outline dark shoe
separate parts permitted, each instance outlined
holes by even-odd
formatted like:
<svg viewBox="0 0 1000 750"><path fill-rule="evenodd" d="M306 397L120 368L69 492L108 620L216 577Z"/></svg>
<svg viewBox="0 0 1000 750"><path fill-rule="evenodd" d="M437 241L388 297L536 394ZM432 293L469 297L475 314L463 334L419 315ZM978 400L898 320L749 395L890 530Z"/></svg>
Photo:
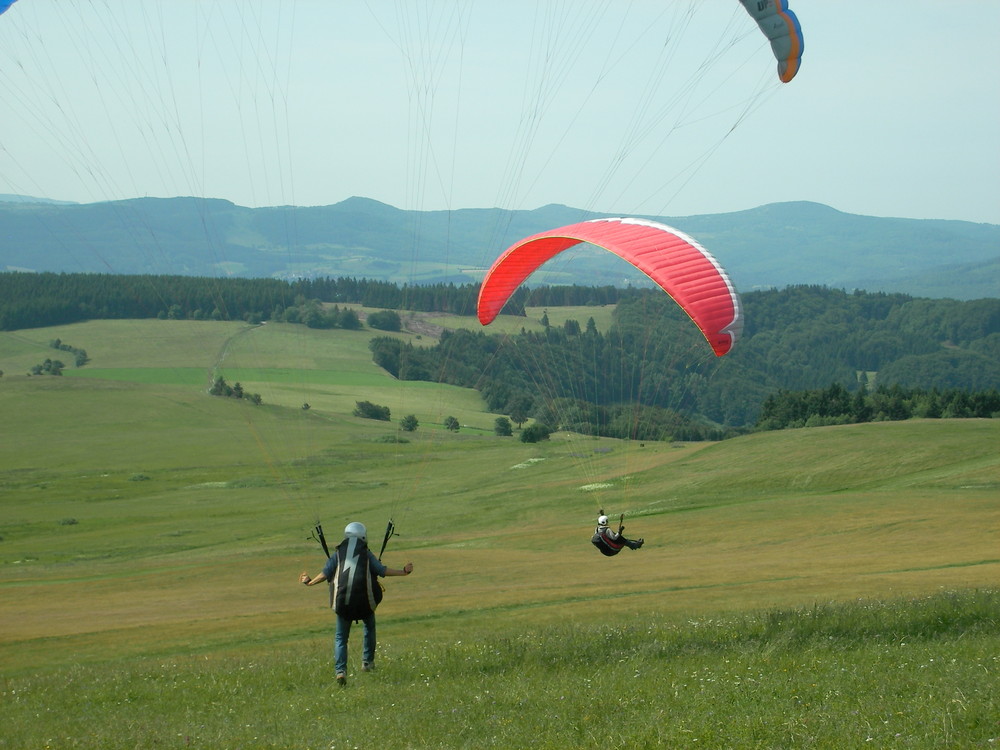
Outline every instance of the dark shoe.
<svg viewBox="0 0 1000 750"><path fill-rule="evenodd" d="M342 687L346 686L346 675L341 672L336 674L336 681L338 685Z"/></svg>
<svg viewBox="0 0 1000 750"><path fill-rule="evenodd" d="M374 663L370 662L363 662L362 667L362 672L370 672L374 671L375 667Z"/></svg>

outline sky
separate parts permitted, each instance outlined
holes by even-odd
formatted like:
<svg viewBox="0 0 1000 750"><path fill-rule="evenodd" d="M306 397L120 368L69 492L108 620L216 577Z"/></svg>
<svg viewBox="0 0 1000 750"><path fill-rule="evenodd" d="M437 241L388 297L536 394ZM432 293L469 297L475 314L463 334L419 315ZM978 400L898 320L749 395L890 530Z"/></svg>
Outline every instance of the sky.
<svg viewBox="0 0 1000 750"><path fill-rule="evenodd" d="M0 193L89 202L149 196L223 198L245 206L328 205L359 195L405 209L440 210L493 207L527 210L554 203L610 214L673 217L737 211L781 201L816 201L853 214L1000 223L1000 4L991 0L886 0L866 4L789 0L803 28L805 51L800 72L790 84L779 83L768 42L736 0L549 0L465 1L383 0L18 0L0 18Z"/></svg>

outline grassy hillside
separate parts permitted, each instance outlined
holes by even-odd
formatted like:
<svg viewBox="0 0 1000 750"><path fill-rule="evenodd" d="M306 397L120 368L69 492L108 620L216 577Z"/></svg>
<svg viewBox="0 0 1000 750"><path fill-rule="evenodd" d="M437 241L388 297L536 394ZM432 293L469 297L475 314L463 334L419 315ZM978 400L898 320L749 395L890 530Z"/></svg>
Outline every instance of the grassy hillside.
<svg viewBox="0 0 1000 750"><path fill-rule="evenodd" d="M996 630L1000 606L990 593L936 594L994 588L1000 572L1000 421L916 421L766 433L714 444L630 444L561 434L538 446L495 437L473 391L394 381L367 364L366 333L207 323L106 321L0 336L0 409L5 421L0 451L0 670L13 727L0 747L127 747L161 745L277 747L407 746L411 747L634 746L861 746L949 747L997 741ZM380 670L351 677L347 692L330 688L331 619L322 592L295 584L299 570L318 571L323 556L308 534L318 518L334 540L348 520L362 519L377 540L390 514L399 526L384 559L394 567L412 559L414 576L389 579L379 621ZM644 549L605 559L588 544L596 509L626 516L627 534L646 538ZM93 362L60 378L9 374L51 352L45 342L56 337L87 350ZM215 367L264 395L263 407L204 393ZM391 404L393 424L350 417L355 399ZM404 443L381 442L404 413L417 413L423 426ZM431 425L450 413L472 427L453 434ZM169 378L174 369L200 373L191 383Z"/></svg>

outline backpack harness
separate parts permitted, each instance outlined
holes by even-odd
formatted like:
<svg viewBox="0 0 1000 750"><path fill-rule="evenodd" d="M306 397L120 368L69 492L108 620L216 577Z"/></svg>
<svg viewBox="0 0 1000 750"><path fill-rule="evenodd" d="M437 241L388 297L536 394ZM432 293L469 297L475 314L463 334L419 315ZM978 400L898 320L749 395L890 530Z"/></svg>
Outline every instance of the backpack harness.
<svg viewBox="0 0 1000 750"><path fill-rule="evenodd" d="M336 550L337 564L330 587L331 597L331 606L338 615L354 621L364 620L375 612L377 605L381 602L383 591L375 576L371 575L368 549L364 540L351 537L342 541Z"/></svg>

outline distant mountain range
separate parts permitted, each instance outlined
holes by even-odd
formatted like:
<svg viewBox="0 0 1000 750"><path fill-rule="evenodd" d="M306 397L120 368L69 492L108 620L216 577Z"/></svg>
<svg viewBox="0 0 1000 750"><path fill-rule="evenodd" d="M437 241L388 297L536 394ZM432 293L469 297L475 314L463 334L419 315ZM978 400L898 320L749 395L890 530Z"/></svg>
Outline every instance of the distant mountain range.
<svg viewBox="0 0 1000 750"><path fill-rule="evenodd" d="M585 219L608 216L555 204L528 211L465 209L446 211L406 211L366 198L352 198L331 206L246 208L221 199L149 198L87 204L76 204L0 194L0 270L297 278L324 276L380 279L398 283L475 282L503 248L524 236ZM1000 296L1000 225L947 220L919 220L851 215L814 202L787 202L732 213L676 217L643 217L665 222L696 238L719 259L741 291L801 284L904 293L922 297L968 299ZM530 279L532 283L642 285L646 280L628 265L599 249L584 247L574 252L570 262L553 262Z"/></svg>

